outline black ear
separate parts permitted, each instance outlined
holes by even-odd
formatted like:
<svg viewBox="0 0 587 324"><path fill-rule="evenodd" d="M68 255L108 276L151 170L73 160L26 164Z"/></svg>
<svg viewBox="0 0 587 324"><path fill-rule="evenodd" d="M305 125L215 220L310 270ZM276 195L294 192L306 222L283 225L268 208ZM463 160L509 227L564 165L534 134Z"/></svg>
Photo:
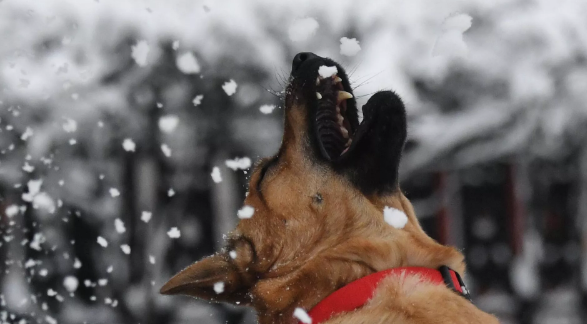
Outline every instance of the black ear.
<svg viewBox="0 0 587 324"><path fill-rule="evenodd" d="M390 193L398 190L398 170L402 152L407 136L407 127L405 107L398 95L391 91L380 91L373 95L363 107L364 118L353 140L352 147L353 151L348 158L341 162L337 168L342 172L365 194L381 194Z"/></svg>

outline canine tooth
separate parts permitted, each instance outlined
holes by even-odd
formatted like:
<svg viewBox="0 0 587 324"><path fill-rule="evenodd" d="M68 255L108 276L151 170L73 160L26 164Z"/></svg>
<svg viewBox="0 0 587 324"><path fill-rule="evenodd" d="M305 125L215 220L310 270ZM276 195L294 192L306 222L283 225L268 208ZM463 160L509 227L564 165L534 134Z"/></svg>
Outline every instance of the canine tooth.
<svg viewBox="0 0 587 324"><path fill-rule="evenodd" d="M347 148L351 146L350 145L352 144L352 139L349 138L349 139L345 145Z"/></svg>
<svg viewBox="0 0 587 324"><path fill-rule="evenodd" d="M322 99L322 95L320 93L316 92L316 95L317 99Z"/></svg>
<svg viewBox="0 0 587 324"><path fill-rule="evenodd" d="M340 82L343 80L339 77L337 75L335 79L334 77L334 82L335 84Z"/></svg>
<svg viewBox="0 0 587 324"><path fill-rule="evenodd" d="M346 100L347 99L353 98L353 95L351 93L344 91L338 91L338 101Z"/></svg>
<svg viewBox="0 0 587 324"><path fill-rule="evenodd" d="M347 132L346 128L342 127L340 127L340 129L344 138L348 138L348 130Z"/></svg>

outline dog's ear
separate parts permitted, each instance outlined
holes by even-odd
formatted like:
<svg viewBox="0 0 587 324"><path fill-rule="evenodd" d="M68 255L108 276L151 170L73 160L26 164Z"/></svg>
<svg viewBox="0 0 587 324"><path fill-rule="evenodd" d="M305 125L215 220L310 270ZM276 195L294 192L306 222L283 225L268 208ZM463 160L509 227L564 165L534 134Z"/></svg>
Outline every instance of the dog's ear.
<svg viewBox="0 0 587 324"><path fill-rule="evenodd" d="M250 297L248 293L251 283L250 277L240 272L237 266L233 262L229 261L229 257L225 254L218 254L205 258L189 266L174 276L161 288L160 293L167 295L186 295L213 301L226 302L245 305L250 303Z"/></svg>
<svg viewBox="0 0 587 324"><path fill-rule="evenodd" d="M344 160L339 167L360 190L366 195L391 193L398 189L398 170L402 152L407 136L407 124L405 107L399 96L391 91L380 91L373 95L363 107L363 120L354 138L352 146L354 150L348 159Z"/></svg>

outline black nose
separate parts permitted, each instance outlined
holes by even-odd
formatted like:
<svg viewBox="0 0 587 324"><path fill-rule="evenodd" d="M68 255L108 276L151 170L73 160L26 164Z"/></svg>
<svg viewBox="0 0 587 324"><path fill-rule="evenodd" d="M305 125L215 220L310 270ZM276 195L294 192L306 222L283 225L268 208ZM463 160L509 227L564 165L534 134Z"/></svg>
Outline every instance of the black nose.
<svg viewBox="0 0 587 324"><path fill-rule="evenodd" d="M296 71L304 62L310 60L310 59L318 57L318 56L310 52L301 52L296 55L293 60L292 67L292 72Z"/></svg>

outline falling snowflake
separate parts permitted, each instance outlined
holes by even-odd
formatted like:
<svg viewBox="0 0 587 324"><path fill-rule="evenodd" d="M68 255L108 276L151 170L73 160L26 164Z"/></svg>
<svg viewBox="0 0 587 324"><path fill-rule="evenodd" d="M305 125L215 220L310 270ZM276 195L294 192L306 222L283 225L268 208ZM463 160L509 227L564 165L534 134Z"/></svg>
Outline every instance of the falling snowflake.
<svg viewBox="0 0 587 324"><path fill-rule="evenodd" d="M171 187L168 191L168 197L173 197L175 194L175 192Z"/></svg>
<svg viewBox="0 0 587 324"><path fill-rule="evenodd" d="M220 294L224 292L225 285L224 282L216 282L213 287L214 290L216 294Z"/></svg>
<svg viewBox="0 0 587 324"><path fill-rule="evenodd" d="M180 43L178 40L176 40L172 42L172 49L175 50L179 49Z"/></svg>
<svg viewBox="0 0 587 324"><path fill-rule="evenodd" d="M167 233L168 236L173 239L178 238L182 235L177 227L172 227Z"/></svg>
<svg viewBox="0 0 587 324"><path fill-rule="evenodd" d="M341 55L350 56L355 56L361 49L359 43L356 38L352 38L350 39L346 37L342 37L340 40L340 53Z"/></svg>
<svg viewBox="0 0 587 324"><path fill-rule="evenodd" d="M161 147L161 149L163 153L166 157L170 157L171 155L171 151L170 147L166 144L162 144Z"/></svg>
<svg viewBox="0 0 587 324"><path fill-rule="evenodd" d="M272 112L276 107L275 105L262 105L259 109L261 113L266 114L271 114Z"/></svg>
<svg viewBox="0 0 587 324"><path fill-rule="evenodd" d="M236 158L233 160L227 160L225 161L225 165L229 168L235 171L239 169L245 170L249 168L251 166L251 162L250 158L246 157L242 157L244 158Z"/></svg>
<svg viewBox="0 0 587 324"><path fill-rule="evenodd" d="M204 95L196 95L192 101L193 105L196 106L200 105L204 97Z"/></svg>
<svg viewBox="0 0 587 324"><path fill-rule="evenodd" d="M72 145L73 145L77 144L77 140L73 138L69 140L69 144Z"/></svg>
<svg viewBox="0 0 587 324"><path fill-rule="evenodd" d="M337 67L335 66L327 66L323 65L319 67L318 72L318 73L321 77L326 78L332 77L332 76L337 74L338 72Z"/></svg>
<svg viewBox="0 0 587 324"><path fill-rule="evenodd" d="M108 243L106 239L100 236L98 236L97 239L97 243L101 246L105 248L108 246Z"/></svg>
<svg viewBox="0 0 587 324"><path fill-rule="evenodd" d="M392 207L388 207L386 206L383 211L384 215L384 220L390 225L398 229L402 229L407 224L408 220L407 216L404 212Z"/></svg>
<svg viewBox="0 0 587 324"><path fill-rule="evenodd" d="M135 152L136 146L135 142L132 139L128 138L126 140L125 138L122 144L124 150L128 152Z"/></svg>
<svg viewBox="0 0 587 324"><path fill-rule="evenodd" d="M149 255L149 261L151 264L155 264L156 262L155 257L151 255Z"/></svg>
<svg viewBox="0 0 587 324"><path fill-rule="evenodd" d="M114 188L110 188L109 191L109 192L112 197L116 197L120 196L120 191L118 189Z"/></svg>
<svg viewBox="0 0 587 324"><path fill-rule="evenodd" d="M237 84L234 80L230 79L232 80L225 82L222 86L222 88L228 96L232 96L236 91L238 85Z"/></svg>
<svg viewBox="0 0 587 324"><path fill-rule="evenodd" d="M120 246L122 251L124 252L122 253L129 255L131 253L131 249L129 245L125 244L124 244Z"/></svg>
<svg viewBox="0 0 587 324"><path fill-rule="evenodd" d="M24 172L30 173L34 171L35 167L30 165L26 160L22 168Z"/></svg>
<svg viewBox="0 0 587 324"><path fill-rule="evenodd" d="M187 74L196 74L200 72L200 66L197 60L193 54L194 53L188 52L177 57L176 62L176 64L178 68L182 73Z"/></svg>
<svg viewBox="0 0 587 324"><path fill-rule="evenodd" d="M21 140L25 141L29 138L34 134L33 130L29 127L28 126L25 130L25 131L21 136Z"/></svg>
<svg viewBox="0 0 587 324"><path fill-rule="evenodd" d="M146 223L148 223L150 220L152 216L152 213L147 211L143 211L141 215L141 220Z"/></svg>
<svg viewBox="0 0 587 324"><path fill-rule="evenodd" d="M77 269L81 268L82 264L80 260L77 258L76 257L73 265L73 266L76 270Z"/></svg>
<svg viewBox="0 0 587 324"><path fill-rule="evenodd" d="M174 115L168 115L160 118L158 124L160 130L166 133L170 133L174 131L177 126L179 122L179 120L178 116Z"/></svg>
<svg viewBox="0 0 587 324"><path fill-rule="evenodd" d="M41 186L43 182L42 178L37 180L30 180L27 182L28 192L21 195L23 200L28 202L32 202L35 196L39 194Z"/></svg>
<svg viewBox="0 0 587 324"><path fill-rule="evenodd" d="M65 119L65 123L62 126L64 131L68 133L71 133L76 131L77 129L77 123L75 120L67 118L63 118Z"/></svg>
<svg viewBox="0 0 587 324"><path fill-rule="evenodd" d="M313 18L307 17L309 18L304 18L295 20L290 26L288 30L288 34L291 41L295 42L304 41L315 34L319 26L318 22Z"/></svg>
<svg viewBox="0 0 587 324"><path fill-rule="evenodd" d="M239 210L238 210L237 214L238 218L243 219L247 219L252 218L253 214L254 214L255 210L253 207L246 205Z"/></svg>
<svg viewBox="0 0 587 324"><path fill-rule="evenodd" d="M68 276L64 278L63 284L64 286L68 292L74 292L78 288L79 282L77 278L73 276Z"/></svg>
<svg viewBox="0 0 587 324"><path fill-rule="evenodd" d="M137 44L132 46L131 49L131 56L134 60L139 66L143 67L147 65L147 60L148 54L150 50L148 43L144 40L142 40L137 42Z"/></svg>
<svg viewBox="0 0 587 324"><path fill-rule="evenodd" d="M229 252L229 255L232 259L236 259L237 255L237 252L233 250Z"/></svg>
<svg viewBox="0 0 587 324"><path fill-rule="evenodd" d="M117 232L117 233L121 234L125 232L126 230L125 226L123 221L118 218L117 217L114 221L115 228Z"/></svg>
<svg viewBox="0 0 587 324"><path fill-rule="evenodd" d="M19 207L16 205L9 205L5 210L5 214L8 218L12 218L13 216L17 215L19 211Z"/></svg>
<svg viewBox="0 0 587 324"><path fill-rule="evenodd" d="M293 316L303 323L307 324L311 324L312 323L312 319L311 318L306 311L301 308L296 308L294 311Z"/></svg>
<svg viewBox="0 0 587 324"><path fill-rule="evenodd" d="M220 171L221 170L217 167L213 167L213 169L211 175L212 179L215 183L219 183L222 181L222 177Z"/></svg>
<svg viewBox="0 0 587 324"><path fill-rule="evenodd" d="M442 31L435 43L432 52L433 56L466 56L468 52L468 48L463 38L463 33L471 27L472 23L472 16L465 14L459 13L457 14L453 14L446 18L442 24Z"/></svg>

